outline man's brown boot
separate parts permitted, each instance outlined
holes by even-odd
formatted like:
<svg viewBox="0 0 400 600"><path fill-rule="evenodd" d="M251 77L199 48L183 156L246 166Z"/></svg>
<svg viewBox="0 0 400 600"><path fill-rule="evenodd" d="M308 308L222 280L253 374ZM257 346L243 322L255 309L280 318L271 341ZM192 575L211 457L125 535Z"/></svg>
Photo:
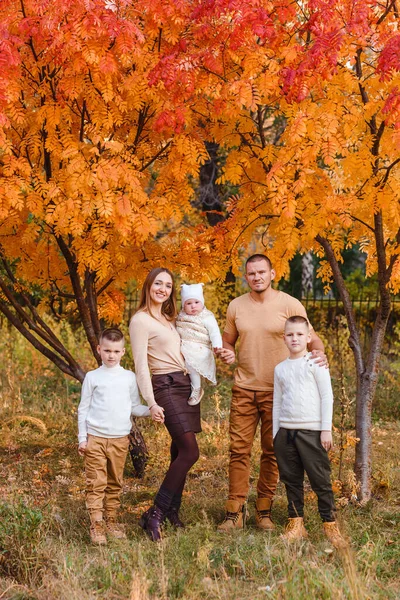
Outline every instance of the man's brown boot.
<svg viewBox="0 0 400 600"><path fill-rule="evenodd" d="M259 529L264 530L272 530L275 528L273 523L271 519L271 514L272 500L268 498L258 498L256 501L256 525Z"/></svg>
<svg viewBox="0 0 400 600"><path fill-rule="evenodd" d="M285 533L281 535L282 539L289 542L295 541L307 538L308 534L304 526L304 522L302 517L298 517L294 518L289 518L289 520L285 530Z"/></svg>
<svg viewBox="0 0 400 600"><path fill-rule="evenodd" d="M111 538L118 539L126 539L126 536L123 525L117 522L115 515L106 516L105 523L105 531L107 535Z"/></svg>
<svg viewBox="0 0 400 600"><path fill-rule="evenodd" d="M104 530L104 525L102 520L91 521L90 534L90 538L92 543L98 545L106 545L107 541Z"/></svg>
<svg viewBox="0 0 400 600"><path fill-rule="evenodd" d="M344 548L348 546L346 541L340 532L336 521L331 522L324 522L323 525L324 531L326 536L335 548Z"/></svg>
<svg viewBox="0 0 400 600"><path fill-rule="evenodd" d="M226 503L226 513L225 517L223 521L218 527L218 531L225 532L229 532L240 529L243 529L245 524L245 506L240 504L240 502L233 500L228 500Z"/></svg>

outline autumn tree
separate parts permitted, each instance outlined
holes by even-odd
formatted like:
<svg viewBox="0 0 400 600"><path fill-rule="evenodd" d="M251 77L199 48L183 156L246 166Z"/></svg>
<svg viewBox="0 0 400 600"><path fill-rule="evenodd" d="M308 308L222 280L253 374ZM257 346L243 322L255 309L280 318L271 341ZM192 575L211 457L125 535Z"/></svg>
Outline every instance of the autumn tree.
<svg viewBox="0 0 400 600"><path fill-rule="evenodd" d="M312 0L295 3L283 0L279 2L240 3L236 2L203 3L193 9L190 29L182 29L182 37L174 52L163 56L157 68L158 82L170 87L177 106L189 105L213 140L226 150L228 156L220 182L228 181L240 188L240 196L232 199L229 219L204 235L215 252L238 268L239 249L249 242L256 229L262 229L269 244L268 251L280 276L287 274L289 261L297 251L304 253L311 250L326 258L318 273L328 286L334 278L343 301L350 332L349 342L354 354L357 377L356 420L357 443L355 469L360 487L360 500L370 499L371 453L371 408L377 385L379 362L390 309L390 295L399 290L400 216L398 198L399 177L400 81L400 39L398 31L399 12L396 0L379 3L371 0ZM366 253L367 275L377 274L379 285L379 306L368 353L363 355L357 323L340 269L343 249L356 244Z"/></svg>
<svg viewBox="0 0 400 600"><path fill-rule="evenodd" d="M182 113L174 109L168 97L149 85L149 74L158 60L161 43L167 48L176 36L172 22L161 32L156 20L141 18L145 7L131 2L44 0L6 0L0 5L1 65L0 92L0 310L23 335L65 373L82 381L85 370L47 324L43 315L46 310L58 311L61 305L65 317L78 314L94 356L99 361L96 348L101 322L120 322L124 300L122 291L127 280L134 278L142 279L150 268L161 261L170 266L178 261L179 243L168 237L193 210L189 201L194 193L188 177L195 176L207 153L198 137L184 131Z"/></svg>
<svg viewBox="0 0 400 600"><path fill-rule="evenodd" d="M118 321L123 300L121 291L128 278L141 278L148 267L161 263L178 268L184 277L219 278L231 268L238 273L241 252L258 228L262 230L279 276L284 276L295 252L313 251L326 257L319 273L327 284L334 277L346 308L357 373L357 429L356 468L362 500L370 497L371 449L370 420L380 355L390 307L390 296L399 283L400 221L398 200L400 103L398 11L396 0L325 0L244 2L237 0L204 2L155 0L151 3L120 0L82 2L59 0L4 0L1 6L1 50L2 76L0 80L1 156L0 236L3 262L0 308L30 341L69 374L81 379L83 374L42 319L42 305L56 306L55 299L66 303L65 309L78 311L94 355L100 317ZM380 306L368 355L362 354L357 327L340 270L341 250L358 243L367 256L367 274L379 274ZM216 185L227 183L241 190L228 204L229 218L211 226L191 205L200 165L210 157L213 143L228 157ZM43 298L38 308L29 292L39 285Z"/></svg>

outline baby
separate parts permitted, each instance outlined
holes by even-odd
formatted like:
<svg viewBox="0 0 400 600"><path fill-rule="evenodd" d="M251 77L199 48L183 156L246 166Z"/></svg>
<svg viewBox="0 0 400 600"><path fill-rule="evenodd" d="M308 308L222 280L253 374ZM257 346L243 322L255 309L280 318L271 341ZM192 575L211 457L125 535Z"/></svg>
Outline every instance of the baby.
<svg viewBox="0 0 400 600"><path fill-rule="evenodd" d="M182 284L181 292L182 309L178 315L176 322L176 327L181 339L181 350L185 360L191 383L192 391L187 404L193 406L199 403L204 393L201 387L201 375L216 385L216 370L213 349L222 348L222 340L218 325L213 313L204 307L203 283L190 285Z"/></svg>

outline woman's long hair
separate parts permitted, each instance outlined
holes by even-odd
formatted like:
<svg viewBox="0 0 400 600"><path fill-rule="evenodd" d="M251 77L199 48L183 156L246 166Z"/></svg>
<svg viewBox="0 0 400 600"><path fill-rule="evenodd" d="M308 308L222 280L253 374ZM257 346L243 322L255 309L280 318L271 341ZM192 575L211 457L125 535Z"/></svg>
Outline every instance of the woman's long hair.
<svg viewBox="0 0 400 600"><path fill-rule="evenodd" d="M171 293L168 299L162 304L161 313L170 321L176 318L177 312L176 292L173 275L167 268L158 267L151 270L148 274L145 280L142 288L138 311L145 311L154 318L155 318L151 310L150 288L159 274L166 273L171 277L172 285Z"/></svg>

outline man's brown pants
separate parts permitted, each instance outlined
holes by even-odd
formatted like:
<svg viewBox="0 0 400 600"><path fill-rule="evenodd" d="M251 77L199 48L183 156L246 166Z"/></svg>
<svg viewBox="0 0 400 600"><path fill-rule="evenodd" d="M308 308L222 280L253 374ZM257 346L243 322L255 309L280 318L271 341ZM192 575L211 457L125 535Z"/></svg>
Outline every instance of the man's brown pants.
<svg viewBox="0 0 400 600"><path fill-rule="evenodd" d="M117 438L104 438L91 435L88 435L88 443L85 454L86 488L86 506L89 511L92 522L93 521L101 520L104 512L109 516L115 517L117 511L120 505L120 497L122 489L124 467L129 445L129 441L128 436Z"/></svg>
<svg viewBox="0 0 400 600"><path fill-rule="evenodd" d="M230 454L229 477L229 499L244 503L248 494L249 486L251 450L258 423L261 419L261 446L260 473L257 488L257 494L259 498L273 498L278 480L278 469L273 447L272 411L273 397L273 391L257 391L244 389L234 385L232 391L232 400L230 416Z"/></svg>

